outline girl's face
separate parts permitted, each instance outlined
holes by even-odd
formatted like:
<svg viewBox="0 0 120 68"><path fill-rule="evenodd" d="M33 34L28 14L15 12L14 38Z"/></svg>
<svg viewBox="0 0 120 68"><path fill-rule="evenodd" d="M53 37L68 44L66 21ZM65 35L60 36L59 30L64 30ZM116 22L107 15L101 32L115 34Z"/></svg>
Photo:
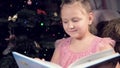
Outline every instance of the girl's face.
<svg viewBox="0 0 120 68"><path fill-rule="evenodd" d="M63 27L66 33L72 37L77 38L82 38L88 34L89 34L89 25L91 24L93 17L92 18L92 13L87 13L84 8L82 8L76 3L72 4L66 4L62 7L61 11L61 15Z"/></svg>

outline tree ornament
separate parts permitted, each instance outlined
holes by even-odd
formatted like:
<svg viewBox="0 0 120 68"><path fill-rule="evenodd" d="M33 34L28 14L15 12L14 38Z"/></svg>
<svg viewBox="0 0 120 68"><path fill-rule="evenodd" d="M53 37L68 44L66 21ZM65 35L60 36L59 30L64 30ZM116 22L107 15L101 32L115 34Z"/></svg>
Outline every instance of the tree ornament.
<svg viewBox="0 0 120 68"><path fill-rule="evenodd" d="M27 2L28 5L31 5L33 3L31 2L33 1L29 0Z"/></svg>

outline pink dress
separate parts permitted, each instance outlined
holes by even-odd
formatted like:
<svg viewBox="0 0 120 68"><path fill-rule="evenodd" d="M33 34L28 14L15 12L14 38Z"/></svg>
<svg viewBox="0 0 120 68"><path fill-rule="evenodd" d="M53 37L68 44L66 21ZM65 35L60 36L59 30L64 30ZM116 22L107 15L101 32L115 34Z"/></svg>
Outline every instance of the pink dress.
<svg viewBox="0 0 120 68"><path fill-rule="evenodd" d="M114 45L115 44L114 40L113 40L109 38L104 38L96 37L91 44L91 47L89 49L82 52L76 52L78 53L72 52L73 51L69 50L69 47L71 39L72 38L65 38L60 40L59 39L60 43L59 45L56 45L56 49L57 47L60 51L60 55L59 62L58 64L62 66L64 68L66 68L72 63L76 60L82 57L84 57L97 52L99 51L99 46L100 48L102 43L103 45L103 46L107 44L113 44Z"/></svg>

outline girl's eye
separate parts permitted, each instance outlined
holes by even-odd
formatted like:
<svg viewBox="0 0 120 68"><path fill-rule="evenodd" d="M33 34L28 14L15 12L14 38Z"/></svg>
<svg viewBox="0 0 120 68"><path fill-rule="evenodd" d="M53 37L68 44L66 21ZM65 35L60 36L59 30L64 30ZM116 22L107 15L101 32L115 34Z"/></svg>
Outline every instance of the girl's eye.
<svg viewBox="0 0 120 68"><path fill-rule="evenodd" d="M67 23L67 21L62 21L62 23Z"/></svg>
<svg viewBox="0 0 120 68"><path fill-rule="evenodd" d="M72 21L75 22L79 22L81 20L77 18L73 18Z"/></svg>
<svg viewBox="0 0 120 68"><path fill-rule="evenodd" d="M76 19L71 20L74 22L78 22L80 20Z"/></svg>

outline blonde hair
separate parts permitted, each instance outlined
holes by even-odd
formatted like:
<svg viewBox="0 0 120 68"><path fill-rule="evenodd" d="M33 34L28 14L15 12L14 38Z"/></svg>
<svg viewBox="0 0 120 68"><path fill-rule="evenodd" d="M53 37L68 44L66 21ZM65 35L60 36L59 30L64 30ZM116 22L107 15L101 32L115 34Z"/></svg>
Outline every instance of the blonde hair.
<svg viewBox="0 0 120 68"><path fill-rule="evenodd" d="M62 0L61 7L60 5L61 9L62 9L64 5L68 5L76 3L78 3L78 5L82 8L84 8L79 10L82 10L80 11L84 13L84 12L88 13L92 12L92 8L90 4L90 1L88 0ZM92 34L96 35L97 34L97 30L95 26L91 24L90 26L89 24L89 30Z"/></svg>
<svg viewBox="0 0 120 68"><path fill-rule="evenodd" d="M92 10L89 0L62 0L61 6L60 6L62 10L63 5L68 4L72 4L76 2L80 4L88 13L92 11Z"/></svg>

